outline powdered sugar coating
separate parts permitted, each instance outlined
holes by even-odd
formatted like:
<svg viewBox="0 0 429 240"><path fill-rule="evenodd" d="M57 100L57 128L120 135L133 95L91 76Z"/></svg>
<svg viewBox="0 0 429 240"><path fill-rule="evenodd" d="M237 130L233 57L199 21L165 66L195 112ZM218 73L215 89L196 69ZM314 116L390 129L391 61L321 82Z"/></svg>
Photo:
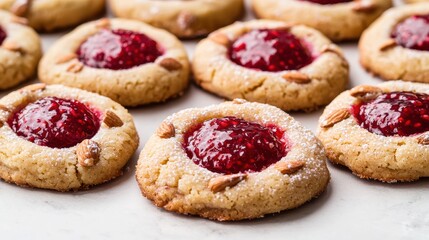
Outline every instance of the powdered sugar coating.
<svg viewBox="0 0 429 240"><path fill-rule="evenodd" d="M39 99L50 96L66 99L75 99L87 105L93 106L103 112L109 109L117 114L124 123L122 127L108 128L103 122L97 133L90 139L98 143L101 149L99 162L94 166L89 168L81 166L77 161L76 146L65 148L51 148L34 144L16 135L8 125L4 124L0 129L0 177L6 181L21 185L64 191L83 188L105 182L120 175L122 168L127 162L137 148L139 140L132 117L122 106L105 97L78 89L57 85L51 85L42 90L31 91L24 89L12 92L0 100L0 104L7 107L10 111L0 110L0 121L4 123L17 106L24 106Z"/></svg>
<svg viewBox="0 0 429 240"><path fill-rule="evenodd" d="M370 72L386 80L399 79L405 81L422 82L426 83L429 82L429 71L427 71L427 65L429 61L429 55L427 51L411 49L404 47L392 37L392 33L398 25L408 18L415 15L424 15L429 13L429 3L425 2L417 5L411 4L399 8L392 8L388 10L363 33L360 39L359 44L360 61L364 68ZM390 41L396 44L386 48L381 47ZM415 35L412 39L416 39Z"/></svg>
<svg viewBox="0 0 429 240"><path fill-rule="evenodd" d="M256 102L267 103L287 111L298 110L313 110L320 106L328 103L338 94L345 89L348 79L348 65L339 48L316 30L300 25L290 27L284 22L264 20L254 20L247 22L239 22L218 30L206 39L200 41L196 48L192 65L195 81L199 85L205 90L229 99L240 98ZM234 42L246 33L256 29L285 29L305 43L315 61L297 70L287 70L275 72L261 71L243 67L231 61L228 55L228 44L215 42L212 38L218 34L228 36L229 41ZM289 74L300 74L308 80L303 82L295 81ZM333 51L325 51L328 47Z"/></svg>
<svg viewBox="0 0 429 240"><path fill-rule="evenodd" d="M168 210L188 214L193 214L212 219L221 220L235 220L261 217L267 214L297 207L321 193L325 188L329 179L329 173L326 166L326 158L323 148L320 143L309 130L305 129L296 121L279 109L268 105L256 103L242 103L226 102L221 104L206 107L183 110L168 117L164 121L174 125L176 134L173 138L163 139L154 134L148 141L140 156L137 168L136 176L143 194L150 199L157 205ZM205 120L225 116L232 116L264 125L273 124L284 130L287 135L291 145L289 153L279 161L301 160L305 162L305 166L296 173L289 175L283 175L272 165L261 172L249 173L247 179L224 191L214 193L207 187L210 179L225 175L212 172L193 163L187 156L182 146L183 134L191 127Z"/></svg>
<svg viewBox="0 0 429 240"><path fill-rule="evenodd" d="M82 43L92 36L103 31L99 26L101 20L90 22L83 24L60 39L46 52L39 65L39 77L40 81L50 84L59 84L78 88L97 93L101 95L106 96L119 103L125 106L133 106L157 102L162 102L166 100L180 95L188 85L189 81L189 60L185 49L182 43L173 35L165 31L140 22L122 19L108 19L109 29L114 31L123 30L143 34L156 42L163 51L163 55L158 57L154 62L150 62L130 68L119 70L101 69L85 66L78 72L69 71L70 66L74 64L81 63L76 59L62 63L58 63L58 59L70 54L75 54ZM173 59L178 66L177 69L171 71L162 66L162 62L169 59Z"/></svg>
<svg viewBox="0 0 429 240"><path fill-rule="evenodd" d="M420 135L415 135L407 137L401 137L393 136L387 137L371 133L365 129L359 126L353 117L349 117L330 128L323 128L319 127L317 135L324 145L330 160L336 163L344 165L348 167L357 175L362 178L369 178L387 182L408 181L413 181L423 177L429 177L429 149L426 145L419 144L417 139ZM393 81L377 85L385 92L403 91L429 94L429 88L426 84L408 83L400 81ZM348 108L356 102L356 98L352 97L348 90L337 97L325 110L319 122L326 118L328 114L337 109Z"/></svg>

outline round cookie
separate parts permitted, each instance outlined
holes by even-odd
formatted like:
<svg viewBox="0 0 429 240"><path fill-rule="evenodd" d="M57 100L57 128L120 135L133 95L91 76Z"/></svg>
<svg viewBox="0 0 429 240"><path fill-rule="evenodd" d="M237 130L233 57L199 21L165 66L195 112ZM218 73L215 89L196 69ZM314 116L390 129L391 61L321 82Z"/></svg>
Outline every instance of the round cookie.
<svg viewBox="0 0 429 240"><path fill-rule="evenodd" d="M316 30L303 26L290 26L282 22L263 20L257 20L249 22L237 23L212 33L208 38L201 41L196 47L192 66L196 83L204 89L215 94L229 99L242 98L251 101L271 104L287 111L298 110L313 110L320 106L327 104L338 94L344 90L348 81L349 70L348 65L340 49Z"/></svg>
<svg viewBox="0 0 429 240"><path fill-rule="evenodd" d="M226 221L259 218L267 214L275 213L288 209L296 208L322 193L328 184L330 176L326 164L326 158L324 150L317 138L286 113L273 106L257 103L250 103L240 99L202 108L187 109L168 117L150 138L141 153L137 164L136 177L142 193L156 205L169 211L199 216L220 221Z"/></svg>
<svg viewBox="0 0 429 240"><path fill-rule="evenodd" d="M39 68L39 79L43 82L50 84L60 84L83 89L106 96L126 106L133 106L163 101L182 94L189 82L189 61L183 44L174 36L167 32L136 21L119 19L102 19L97 21L84 24L54 43L42 59Z"/></svg>
<svg viewBox="0 0 429 240"><path fill-rule="evenodd" d="M260 18L285 21L290 23L301 24L317 29L333 41L353 40L358 39L363 31L388 8L392 7L392 0L359 0L355 1L349 0L252 0L252 6L255 14Z"/></svg>
<svg viewBox="0 0 429 240"><path fill-rule="evenodd" d="M105 0L45 0L41 1L29 0L0 0L0 9L8 10L21 17L28 19L29 25L38 31L47 31L47 32L74 26L97 16L101 14L104 10L105 4Z"/></svg>
<svg viewBox="0 0 429 240"><path fill-rule="evenodd" d="M142 21L157 27L165 29L181 38L190 38L205 35L219 28L232 23L240 18L244 11L244 5L243 0L172 0L168 1L162 0L148 0L144 1L136 0L108 0L113 11L117 17L134 19Z"/></svg>
<svg viewBox="0 0 429 240"><path fill-rule="evenodd" d="M18 185L63 191L75 190L106 182L120 175L124 166L133 155L139 144L139 140L132 117L122 106L107 98L78 89L57 85L34 84L9 94L0 100L0 118L1 122L0 135L0 178Z"/></svg>
<svg viewBox="0 0 429 240"><path fill-rule="evenodd" d="M40 38L34 30L29 27L24 25L22 19L6 12L0 10L0 88L1 90L13 87L35 75L38 63L42 55Z"/></svg>
<svg viewBox="0 0 429 240"><path fill-rule="evenodd" d="M325 110L319 121L318 137L322 142L327 152L328 157L332 162L346 166L356 175L362 178L379 180L384 182L413 181L423 177L429 177L429 137L428 133L429 127L429 86L422 84L394 81L374 86L361 85L345 92L338 96Z"/></svg>
<svg viewBox="0 0 429 240"><path fill-rule="evenodd" d="M384 14L365 31L359 43L360 61L363 67L370 72L387 80L393 80L400 79L406 81L429 82L429 40L429 34L429 3L422 3L403 6L389 10Z"/></svg>

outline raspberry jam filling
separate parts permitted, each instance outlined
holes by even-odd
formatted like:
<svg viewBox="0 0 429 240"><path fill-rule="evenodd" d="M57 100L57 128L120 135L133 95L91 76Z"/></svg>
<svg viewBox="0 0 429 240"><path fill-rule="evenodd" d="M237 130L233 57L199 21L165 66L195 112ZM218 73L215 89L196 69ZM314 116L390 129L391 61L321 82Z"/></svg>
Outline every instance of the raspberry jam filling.
<svg viewBox="0 0 429 240"><path fill-rule="evenodd" d="M367 102L363 102L353 105L351 109L351 113L355 118L360 126L368 130L369 132L385 136L408 136L424 132L429 130L429 95L409 92L392 92L383 94L371 101Z"/></svg>
<svg viewBox="0 0 429 240"><path fill-rule="evenodd" d="M3 28L0 26L0 45L2 44L5 39L6 39L7 35Z"/></svg>
<svg viewBox="0 0 429 240"><path fill-rule="evenodd" d="M415 15L407 18L403 21L396 25L394 29L391 34L391 37L394 38L397 44L403 47L416 50L429 51L429 14L425 15Z"/></svg>
<svg viewBox="0 0 429 240"><path fill-rule="evenodd" d="M92 138L97 132L100 126L100 114L96 113L80 102L76 100L71 100L54 97L45 97L27 105L22 109L14 113L8 120L8 124L17 135L25 139L41 146L45 146L53 148L66 148L74 146L86 139Z"/></svg>
<svg viewBox="0 0 429 240"><path fill-rule="evenodd" d="M264 126L233 117L224 117L208 120L199 124L185 133L183 146L188 156L196 164L213 172L220 173L229 174L249 172L258 172L277 162L288 153L288 142L282 130L276 126L272 125Z"/></svg>
<svg viewBox="0 0 429 240"><path fill-rule="evenodd" d="M128 69L147 63L154 62L157 58L163 54L162 47L155 41L144 34L126 30L122 30L102 30L96 34L90 37L84 42L81 45L77 51L78 59L87 66L95 68L101 68L115 70Z"/></svg>
<svg viewBox="0 0 429 240"><path fill-rule="evenodd" d="M306 1L322 5L330 5L334 4L345 3L353 1L354 0L300 0L302 1Z"/></svg>
<svg viewBox="0 0 429 240"><path fill-rule="evenodd" d="M297 70L309 64L314 60L306 44L291 33L285 30L275 29L261 29L259 30L253 30L242 36L234 42L229 50L229 57L234 63L247 68L273 72L288 70Z"/></svg>

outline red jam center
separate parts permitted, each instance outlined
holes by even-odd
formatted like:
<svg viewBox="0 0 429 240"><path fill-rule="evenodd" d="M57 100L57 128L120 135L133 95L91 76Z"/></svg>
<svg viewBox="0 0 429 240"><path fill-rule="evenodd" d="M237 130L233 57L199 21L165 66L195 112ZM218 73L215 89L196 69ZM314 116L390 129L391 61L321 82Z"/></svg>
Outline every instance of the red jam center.
<svg viewBox="0 0 429 240"><path fill-rule="evenodd" d="M0 28L0 46L2 44L5 39L6 39L7 35L3 28L1 26Z"/></svg>
<svg viewBox="0 0 429 240"><path fill-rule="evenodd" d="M101 30L100 32L90 37L83 43L81 45L77 51L78 59L87 66L95 68L102 68L114 70L128 69L142 64L154 62L157 58L163 54L163 50L154 40L143 34L127 30Z"/></svg>
<svg viewBox="0 0 429 240"><path fill-rule="evenodd" d="M289 32L284 30L272 29L264 29L260 30L254 30L247 33L233 43L229 51L229 58L235 63L244 67L254 69L265 71L275 72L287 70L297 70L311 63L313 59L310 52L299 39Z"/></svg>
<svg viewBox="0 0 429 240"><path fill-rule="evenodd" d="M306 1L318 4L325 5L329 5L333 4L344 3L354 1L352 0L300 0L302 1Z"/></svg>
<svg viewBox="0 0 429 240"><path fill-rule="evenodd" d="M287 154L288 148L288 144L283 131L274 125L264 126L233 117L225 117L208 120L198 125L184 134L184 141L183 146L188 156L196 164L213 172L229 174L248 172L258 172L278 161Z"/></svg>
<svg viewBox="0 0 429 240"><path fill-rule="evenodd" d="M17 135L25 139L41 146L45 146L53 148L65 148L74 146L84 140L93 137L99 129L100 125L99 117L84 104L76 100L70 100L53 97L46 97L29 104L19 111L13 114L8 120L8 124Z"/></svg>
<svg viewBox="0 0 429 240"><path fill-rule="evenodd" d="M429 130L429 95L409 92L393 92L380 95L375 99L369 102L364 102L353 105L351 111L360 126L373 133L385 136L408 136L424 132Z"/></svg>
<svg viewBox="0 0 429 240"><path fill-rule="evenodd" d="M399 23L394 29L391 34L391 37L394 38L398 45L407 48L411 49L429 51L429 14L427 15L418 15L412 16Z"/></svg>

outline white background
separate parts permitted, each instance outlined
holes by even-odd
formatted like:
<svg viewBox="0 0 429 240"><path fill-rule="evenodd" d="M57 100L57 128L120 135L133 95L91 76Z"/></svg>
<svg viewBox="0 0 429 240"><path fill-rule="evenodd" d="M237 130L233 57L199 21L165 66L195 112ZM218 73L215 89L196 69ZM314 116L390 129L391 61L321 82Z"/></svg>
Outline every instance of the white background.
<svg viewBox="0 0 429 240"><path fill-rule="evenodd" d="M174 214L155 207L141 195L134 178L135 166L138 154L149 137L165 117L182 109L220 103L222 99L191 86L184 96L166 103L141 107L130 110L134 117L141 140L139 149L129 164L123 176L109 183L82 192L60 193L43 190L22 188L0 181L0 239L91 239L244 239L357 239L429 239L429 178L423 179L413 183L388 184L358 179L344 168L328 164L333 178L326 192L317 199L299 208L257 220L228 223L219 223L195 217L190 217ZM377 83L381 82L365 72L359 64L356 43L339 44L344 50L351 66L351 78L350 87L364 83ZM312 113L293 113L292 115L304 125L314 131L322 110ZM51 44L61 34L51 35L44 34L43 38L44 50L48 49ZM185 44L191 56L196 41L187 41ZM249 10L246 19L253 18Z"/></svg>

